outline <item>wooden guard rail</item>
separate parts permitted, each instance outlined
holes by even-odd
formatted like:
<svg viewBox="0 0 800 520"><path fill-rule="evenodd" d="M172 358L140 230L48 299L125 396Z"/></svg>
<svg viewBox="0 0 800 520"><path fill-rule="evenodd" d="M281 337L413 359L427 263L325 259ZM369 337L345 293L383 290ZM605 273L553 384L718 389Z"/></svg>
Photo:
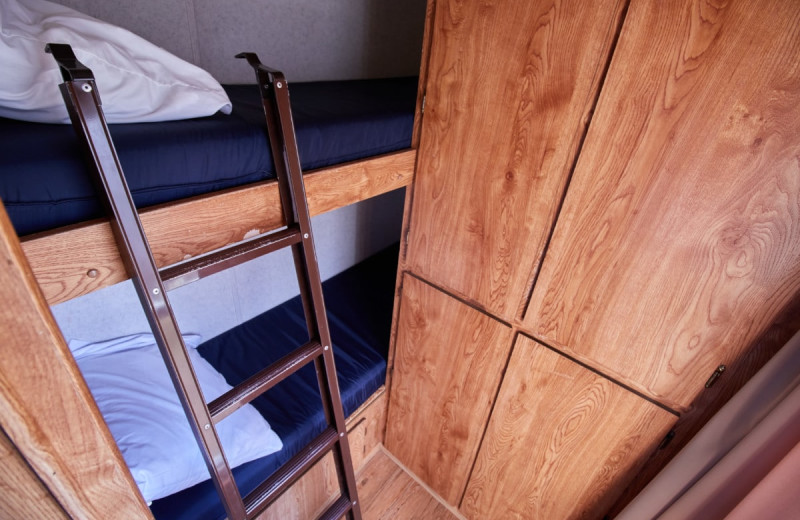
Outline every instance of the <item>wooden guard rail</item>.
<svg viewBox="0 0 800 520"><path fill-rule="evenodd" d="M279 227L283 225L277 182L267 181L145 209L140 215L158 267L164 267ZM111 229L106 221L94 221L22 238L23 248L48 303L55 304L128 279L127 274L117 251ZM417 154L413 149L309 172L304 176L311 216L410 185Z"/></svg>

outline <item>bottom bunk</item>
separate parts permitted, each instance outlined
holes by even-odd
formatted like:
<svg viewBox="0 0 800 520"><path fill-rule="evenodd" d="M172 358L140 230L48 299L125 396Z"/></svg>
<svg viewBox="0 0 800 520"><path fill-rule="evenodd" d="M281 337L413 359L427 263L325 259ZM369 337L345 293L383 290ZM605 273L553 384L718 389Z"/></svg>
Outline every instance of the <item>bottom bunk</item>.
<svg viewBox="0 0 800 520"><path fill-rule="evenodd" d="M392 246L322 283L335 356L336 368L345 415L350 416L382 388L385 382L398 252L398 246ZM284 446L279 451L233 468L233 474L242 494L246 494L322 432L326 425L315 371L313 365L308 365L251 403L281 440ZM235 385L279 359L308 340L302 304L298 296L198 346L196 351L227 380L228 384ZM151 510L156 519L220 519L225 517L225 512L212 482L207 480L151 503ZM87 376L92 393L97 395L98 389ZM108 408L98 400L98 405L105 416ZM83 371L82 360L76 356Z"/></svg>

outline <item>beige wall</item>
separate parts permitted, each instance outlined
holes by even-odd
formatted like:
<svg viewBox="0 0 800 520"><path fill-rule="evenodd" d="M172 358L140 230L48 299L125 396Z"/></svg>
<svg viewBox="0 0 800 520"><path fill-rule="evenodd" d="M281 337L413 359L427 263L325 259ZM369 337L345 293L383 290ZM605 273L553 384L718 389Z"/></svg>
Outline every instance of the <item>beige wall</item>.
<svg viewBox="0 0 800 520"><path fill-rule="evenodd" d="M263 62L285 72L290 82L329 79L350 79L414 75L418 73L426 0L225 0L136 0L129 2L118 0L54 0L90 15L126 28L179 56L207 70L222 83L253 83L251 68L233 57L240 51L257 51Z"/></svg>

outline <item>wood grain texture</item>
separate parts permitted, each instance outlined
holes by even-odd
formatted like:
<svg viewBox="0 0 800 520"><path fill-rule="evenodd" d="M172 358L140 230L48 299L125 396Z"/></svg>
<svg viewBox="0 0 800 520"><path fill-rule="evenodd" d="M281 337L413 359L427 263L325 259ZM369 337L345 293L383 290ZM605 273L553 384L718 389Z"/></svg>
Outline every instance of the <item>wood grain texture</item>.
<svg viewBox="0 0 800 520"><path fill-rule="evenodd" d="M435 11L436 0L427 0L421 55L418 88L415 111L415 115L412 139L412 148L418 148L420 141L422 125L424 96L425 97L429 66L430 51L433 32L433 23Z"/></svg>
<svg viewBox="0 0 800 520"><path fill-rule="evenodd" d="M676 437L664 448L657 450L631 482L628 487L609 512L610 518L615 518L622 510L694 436L722 406L730 400L772 357L776 352L776 345L784 346L793 334L786 334L788 330L800 330L800 301L792 308L788 308L766 333L761 336L737 361L734 365L728 366L723 375L713 387L703 391L692 404L690 411L682 415L673 428Z"/></svg>
<svg viewBox="0 0 800 520"><path fill-rule="evenodd" d="M534 271L538 264L593 104L624 2L616 0L591 2L538 0L464 2L456 0L440 0L436 5L426 102L415 187L408 261L410 269L507 320L521 316Z"/></svg>
<svg viewBox="0 0 800 520"><path fill-rule="evenodd" d="M0 465L2 472L0 479L0 518L7 519L32 519L39 518L56 520L69 518L54 498L27 464L25 460L4 432L0 431Z"/></svg>
<svg viewBox="0 0 800 520"><path fill-rule="evenodd" d="M339 496L340 491L333 454L329 452L305 473L293 486L288 489L266 510L256 517L260 520L276 520L316 518Z"/></svg>
<svg viewBox="0 0 800 520"><path fill-rule="evenodd" d="M685 1L664 3L632 1L613 61L524 323L533 334L673 408L686 410L719 364L734 365L785 309L797 306L800 290L800 60L800 3L776 0L758 3Z"/></svg>
<svg viewBox="0 0 800 520"><path fill-rule="evenodd" d="M385 451L379 450L369 461L357 477L358 492L362 502L362 512L364 520L455 520L459 518L427 491L387 455Z"/></svg>
<svg viewBox="0 0 800 520"><path fill-rule="evenodd" d="M676 416L524 336L519 336L461 507L466 517L475 519L494 518L601 518L675 421Z"/></svg>
<svg viewBox="0 0 800 520"><path fill-rule="evenodd" d="M388 396L385 387L381 387L360 409L356 411L347 419L348 438L355 473L359 471L378 448L383 444L388 403Z"/></svg>
<svg viewBox="0 0 800 520"><path fill-rule="evenodd" d="M385 445L397 458L449 503L455 504L460 498L480 442L511 346L511 328L469 307L412 276L404 277Z"/></svg>
<svg viewBox="0 0 800 520"><path fill-rule="evenodd" d="M0 388L0 426L42 482L71 518L152 518L91 396L37 285L4 208L0 205L0 299Z"/></svg>
<svg viewBox="0 0 800 520"><path fill-rule="evenodd" d="M333 456L330 452L308 470L306 474L287 490L265 511L258 518L262 520L276 520L316 518L341 495ZM379 450L383 439L383 427L386 416L387 396L383 387L371 396L361 407L348 417L346 422L354 469L357 474L374 453Z"/></svg>
<svg viewBox="0 0 800 520"><path fill-rule="evenodd" d="M279 227L283 224L276 181L271 181L188 199L142 210L141 219L158 266L163 267ZM117 252L111 229L107 222L95 222L24 238L23 247L48 302L52 305L125 280L128 276ZM310 211L312 216L406 186L411 182L417 151L409 150L310 172L304 176Z"/></svg>

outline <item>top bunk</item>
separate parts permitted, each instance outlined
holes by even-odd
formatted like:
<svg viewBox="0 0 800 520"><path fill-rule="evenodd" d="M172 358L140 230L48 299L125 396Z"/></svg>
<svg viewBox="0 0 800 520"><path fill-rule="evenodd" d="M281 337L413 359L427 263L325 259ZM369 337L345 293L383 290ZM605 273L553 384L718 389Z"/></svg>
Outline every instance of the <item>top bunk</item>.
<svg viewBox="0 0 800 520"><path fill-rule="evenodd" d="M232 113L179 121L108 125L159 268L169 265L282 226L277 186L257 85L225 85L233 106ZM74 131L70 125L44 124L0 118L0 139L10 153L0 154L0 195L49 304L56 304L128 278L84 163ZM292 108L311 215L318 214L409 185L417 153L411 148L417 92L417 78L403 78L296 83L290 85Z"/></svg>
<svg viewBox="0 0 800 520"><path fill-rule="evenodd" d="M56 87L57 77L43 73L40 64L53 62L44 52L44 36L50 37L54 27L62 31L55 41L89 39L81 45L86 52L105 53L110 48L122 48L113 58L119 60L103 71L95 69L97 78L111 77L128 95L116 95L125 110L139 94L135 82L149 74L153 64L192 81L204 75L232 105L232 113L154 122L148 120L108 125L159 269L281 227L283 221L258 86L235 84L220 86L209 74L126 31L60 6L48 3L47 21L21 3L4 8L0 21L3 25L0 65L13 76L28 76L22 96L0 92L0 100L36 97L41 84ZM45 297L52 305L128 279L84 162L77 139L70 125L26 121L26 110L12 109L11 119L0 118L0 140L5 146L0 158L0 199L6 208ZM415 77L293 83L290 75L291 104L311 216L407 186L413 175L421 98ZM107 117L111 90L99 84ZM181 103L186 96L180 91L164 95ZM77 37L73 27L84 27ZM159 88L173 83L160 81Z"/></svg>

